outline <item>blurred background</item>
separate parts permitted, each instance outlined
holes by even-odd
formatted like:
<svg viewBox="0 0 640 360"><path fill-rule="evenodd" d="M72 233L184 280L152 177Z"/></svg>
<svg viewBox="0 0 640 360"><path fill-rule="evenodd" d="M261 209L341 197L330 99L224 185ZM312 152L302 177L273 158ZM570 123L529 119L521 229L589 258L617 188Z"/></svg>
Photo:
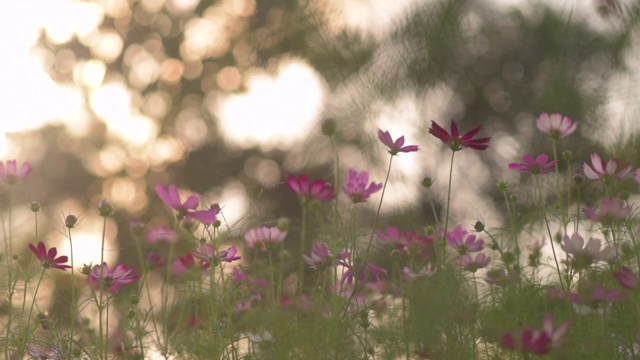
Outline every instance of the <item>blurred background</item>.
<svg viewBox="0 0 640 360"><path fill-rule="evenodd" d="M98 0L94 1L32 0L7 2L0 17L3 52L0 62L0 158L32 162L35 172L25 183L13 188L15 241L33 242L33 215L26 207L33 200L45 206L40 216L40 237L67 254L62 220L69 213L81 217L74 234L76 265L98 261L102 224L95 207L105 197L117 210L107 227L107 261L136 262L128 221L139 220L152 225L169 224L171 215L154 194L154 185L176 183L186 193L201 193L203 205L221 203L224 226L239 237L246 228L276 221L280 216L299 218L299 203L282 182L290 172L332 179L333 156L330 139L319 130L323 119L332 118L337 124L336 144L342 175L350 167L369 171L375 181L383 181L389 156L376 138L376 129L389 130L394 138L404 134L409 144L419 144L421 152L398 156L394 163L383 208L384 224L419 229L434 222L421 180L426 175L436 179L432 192L440 204L445 200L450 151L426 132L432 119L447 127L454 117L464 132L482 124L481 136L492 136L491 148L483 152L468 150L456 157L452 217L468 227L480 217L491 227L503 225L504 201L494 185L500 180L526 185L528 178L507 170L507 163L520 161L523 155L552 151L549 139L536 131L535 119L540 112L560 112L579 122L578 132L560 142L560 151L571 149L575 154L574 173L594 150L640 166L638 127L640 59L639 4L631 0L581 0L569 1L483 0L349 0ZM374 211L378 196L373 197L365 211ZM2 192L3 211L9 198ZM295 225L289 237L297 237Z"/></svg>

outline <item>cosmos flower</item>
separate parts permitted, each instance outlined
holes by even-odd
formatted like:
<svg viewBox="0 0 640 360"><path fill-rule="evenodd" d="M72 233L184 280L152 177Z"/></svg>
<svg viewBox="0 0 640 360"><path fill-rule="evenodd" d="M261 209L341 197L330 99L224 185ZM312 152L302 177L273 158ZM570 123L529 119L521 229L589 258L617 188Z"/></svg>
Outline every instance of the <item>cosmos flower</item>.
<svg viewBox="0 0 640 360"><path fill-rule="evenodd" d="M620 283L620 285L626 289L634 289L638 286L638 281L632 270L625 266L622 266L620 271L613 271L612 274L615 279Z"/></svg>
<svg viewBox="0 0 640 360"><path fill-rule="evenodd" d="M456 249L459 255L463 255L472 252L478 252L482 250L484 244L484 240L480 239L476 239L476 234L470 234L459 224L454 230L447 233L447 241L449 245Z"/></svg>
<svg viewBox="0 0 640 360"><path fill-rule="evenodd" d="M554 165L560 161L558 160L554 160L547 162L549 157L545 154L540 154L534 159L531 155L527 155L523 157L524 164L514 163L509 164L509 168L513 170L517 170L526 173L534 175L545 174L550 173L554 171Z"/></svg>
<svg viewBox="0 0 640 360"><path fill-rule="evenodd" d="M381 183L369 182L369 174L365 171L359 172L351 168L348 172L347 183L342 188L343 192L348 196L349 196L354 203L366 202L371 195L381 190L383 186Z"/></svg>
<svg viewBox="0 0 640 360"><path fill-rule="evenodd" d="M591 165L585 162L583 165L583 170L586 177L592 180L599 180L606 184L610 184L614 180L622 179L633 176L632 172L633 170L632 165L624 165L619 159L610 159L609 161L605 162L598 153L593 153L591 156Z"/></svg>
<svg viewBox="0 0 640 360"><path fill-rule="evenodd" d="M396 140L394 142L389 132L378 129L378 137L381 142L388 148L388 152L392 155L396 155L401 152L405 153L418 151L419 149L417 145L410 145L404 146L405 139L403 135Z"/></svg>
<svg viewBox="0 0 640 360"><path fill-rule="evenodd" d="M56 257L57 253L57 247L52 247L47 251L46 247L41 240L36 246L29 244L29 248L36 256L41 263L41 266L45 269L54 268L66 271L66 269L71 268L71 266L65 264L68 260L67 256Z"/></svg>
<svg viewBox="0 0 640 360"><path fill-rule="evenodd" d="M521 352L541 355L546 354L553 348L558 347L562 339L568 331L571 325L570 320L566 320L558 327L554 329L553 322L553 317L549 314L545 314L543 322L542 331L528 326L522 330L509 332L503 335L501 341L502 346L509 349L516 350Z"/></svg>
<svg viewBox="0 0 640 360"><path fill-rule="evenodd" d="M321 179L316 179L310 182L306 174L300 174L297 178L294 174L287 177L287 187L297 195L304 202L326 202L332 200L334 197L334 190L332 185Z"/></svg>
<svg viewBox="0 0 640 360"><path fill-rule="evenodd" d="M263 250L273 250L279 243L283 241L287 234L287 231L282 230L277 227L270 227L262 226L264 227L253 228L247 231L244 235L244 237L248 247L252 248L257 247L261 248Z"/></svg>
<svg viewBox="0 0 640 360"><path fill-rule="evenodd" d="M133 268L128 268L123 264L118 264L111 270L106 262L102 264L94 266L89 275L89 279L95 288L99 288L102 286L109 291L114 293L118 292L123 285L129 284L134 282L138 279L138 275L134 273Z"/></svg>
<svg viewBox="0 0 640 360"><path fill-rule="evenodd" d="M606 198L602 200L597 208L589 208L587 207L583 208L583 212L588 219L605 224L618 223L624 221L632 212L631 206L625 205L624 201L620 199L610 199Z"/></svg>
<svg viewBox="0 0 640 360"><path fill-rule="evenodd" d="M197 194L190 195L183 203L181 199L176 185L172 184L165 188L162 185L158 184L155 188L158 197L170 208L176 211L179 219L185 218L199 221L204 224L211 224L215 222L220 209L216 204L207 210L196 210L199 203L200 198Z"/></svg>
<svg viewBox="0 0 640 360"><path fill-rule="evenodd" d="M455 120L452 120L451 125L451 133L448 132L434 121L431 122L431 126L429 130L429 133L441 140L444 144L449 146L452 151L458 151L467 148L478 150L484 150L488 148L489 137L474 139L472 138L480 131L481 125L461 136L459 133L457 125Z"/></svg>
<svg viewBox="0 0 640 360"><path fill-rule="evenodd" d="M549 135L552 138L556 140L563 138L573 133L577 128L577 122L575 122L570 118L561 114L555 113L554 114L542 113L537 119L536 123L538 130Z"/></svg>
<svg viewBox="0 0 640 360"><path fill-rule="evenodd" d="M562 250L573 256L571 263L576 270L582 270L587 268L594 262L600 261L610 263L616 258L615 249L611 246L607 246L601 249L602 240L596 238L590 237L585 246L583 237L575 232L571 237L565 235L561 244Z"/></svg>
<svg viewBox="0 0 640 360"><path fill-rule="evenodd" d="M2 163L0 160L0 180L1 180L10 185L15 184L27 178L30 174L32 170L32 165L28 162L24 162L18 171L16 160L10 160Z"/></svg>
<svg viewBox="0 0 640 360"><path fill-rule="evenodd" d="M473 258L470 254L465 254L457 258L456 259L456 263L462 267L464 271L475 272L479 269L485 267L491 262L491 258L487 257L484 253L479 253Z"/></svg>

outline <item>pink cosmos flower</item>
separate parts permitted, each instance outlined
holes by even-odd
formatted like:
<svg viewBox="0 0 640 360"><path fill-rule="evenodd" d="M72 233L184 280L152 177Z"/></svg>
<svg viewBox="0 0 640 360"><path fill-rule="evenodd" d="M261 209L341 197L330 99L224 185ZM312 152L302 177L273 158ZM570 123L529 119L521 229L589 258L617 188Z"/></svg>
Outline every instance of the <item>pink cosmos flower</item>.
<svg viewBox="0 0 640 360"><path fill-rule="evenodd" d="M287 178L287 187L305 202L311 202L315 201L320 202L326 202L332 200L334 197L334 191L333 186L324 180L320 179L316 179L311 182L310 183L307 174L301 174L297 177L291 174Z"/></svg>
<svg viewBox="0 0 640 360"><path fill-rule="evenodd" d="M458 151L467 148L478 150L484 150L488 148L488 142L490 141L490 137L475 139L472 138L478 133L481 128L481 125L475 128L465 134L460 136L456 122L452 119L451 126L451 133L449 133L434 121L431 122L431 126L429 130L429 133L441 140L445 144L449 146L452 151Z"/></svg>
<svg viewBox="0 0 640 360"><path fill-rule="evenodd" d="M342 252L335 255L330 251L328 245L323 242L317 242L313 244L312 249L310 256L302 255L305 261L312 269L321 271L329 267L334 265L336 261L344 260L351 255L347 252Z"/></svg>
<svg viewBox="0 0 640 360"><path fill-rule="evenodd" d="M148 230L146 234L146 238L149 243L165 242L170 243L174 243L178 241L179 237L176 231L170 228L163 226L159 226Z"/></svg>
<svg viewBox="0 0 640 360"><path fill-rule="evenodd" d="M607 246L601 250L602 239L590 237L585 246L583 236L575 233L570 237L565 235L561 244L561 249L572 256L571 265L577 270L583 270L589 267L593 263L599 261L610 263L616 258L615 249L611 246Z"/></svg>
<svg viewBox="0 0 640 360"><path fill-rule="evenodd" d="M112 269L110 269L106 262L102 264L94 266L89 275L89 279L95 288L102 286L111 292L114 293L118 292L123 285L129 284L134 282L138 279L138 275L134 273L133 268L128 268L123 264L118 264Z"/></svg>
<svg viewBox="0 0 640 360"><path fill-rule="evenodd" d="M29 248L36 256L41 263L41 266L45 269L54 268L66 271L67 269L72 267L64 264L69 260L67 256L56 257L57 253L57 247L52 247L47 251L46 247L41 240L36 246L29 244Z"/></svg>
<svg viewBox="0 0 640 360"><path fill-rule="evenodd" d="M534 175L545 174L553 172L555 164L559 162L559 160L554 160L547 162L549 157L545 154L539 154L535 159L529 155L524 156L523 160L524 164L514 163L509 164L509 168L513 170L517 170L526 173Z"/></svg>
<svg viewBox="0 0 640 360"><path fill-rule="evenodd" d="M27 344L27 352L31 358L39 359L54 360L63 359L61 352L52 347L33 343L29 343L31 344Z"/></svg>
<svg viewBox="0 0 640 360"><path fill-rule="evenodd" d="M236 256L237 252L237 248L233 246L225 250L220 250L216 251L212 245L208 244L203 244L191 253L193 257L203 262L216 266L221 262L225 262L229 263L241 259L241 256Z"/></svg>
<svg viewBox="0 0 640 360"><path fill-rule="evenodd" d="M356 277L359 283L365 282L367 275L371 276L376 282L380 280L382 276L388 275L386 270L373 264L368 263L362 268L356 268L356 266L350 263L347 259L351 254L347 252L343 253L343 258L337 261L337 264L345 267L346 269L343 273L341 279L341 284L345 284L352 285Z"/></svg>
<svg viewBox="0 0 640 360"><path fill-rule="evenodd" d="M158 196L168 207L178 212L178 219L186 218L199 221L204 224L213 224L216 220L220 209L216 204L207 210L194 210L197 208L200 199L198 195L194 194L190 196L182 203L176 184L171 184L165 189L162 185L158 184L155 189Z"/></svg>
<svg viewBox="0 0 640 360"><path fill-rule="evenodd" d="M577 305L585 305L595 309L602 303L608 303L623 300L623 298L620 290L616 289L608 291L601 284L596 284L585 287L578 293L569 293L562 296L558 294L557 297L561 299L567 299Z"/></svg>
<svg viewBox="0 0 640 360"><path fill-rule="evenodd" d="M470 254L465 254L457 258L456 259L456 263L461 266L463 270L471 272L476 272L478 269L486 267L490 262L492 260L483 253L479 253L473 258Z"/></svg>
<svg viewBox="0 0 640 360"><path fill-rule="evenodd" d="M287 234L287 231L282 230L277 227L268 227L264 226L257 228L253 228L247 231L244 235L245 240L249 248L259 247L264 251L270 251L274 249L279 243L283 241Z"/></svg>
<svg viewBox="0 0 640 360"><path fill-rule="evenodd" d="M591 165L585 162L583 165L583 170L586 177L592 180L599 180L606 184L610 184L614 180L627 178L632 176L633 169L631 165L624 165L619 159L612 159L607 162L604 161L598 153L593 153L591 156Z"/></svg>
<svg viewBox="0 0 640 360"><path fill-rule="evenodd" d="M459 255L463 255L472 252L478 252L483 249L484 241L483 239L477 239L475 234L470 234L459 224L454 230L447 233L447 241L449 245L456 249Z"/></svg>
<svg viewBox="0 0 640 360"><path fill-rule="evenodd" d="M397 140L393 141L392 137L388 131L383 131L380 129L378 129L378 137L383 144L388 148L388 152L392 155L397 155L400 151L405 153L418 151L419 149L417 145L412 145L404 146L405 141L404 136L399 137Z"/></svg>
<svg viewBox="0 0 640 360"><path fill-rule="evenodd" d="M420 235L414 230L404 232L394 226L389 226L385 231L380 230L376 231L376 235L383 244L395 245L402 255L409 255L412 253L416 253L424 259L429 258L431 246L434 240L433 236Z"/></svg>
<svg viewBox="0 0 640 360"><path fill-rule="evenodd" d="M195 266L196 264L194 256L190 253L186 255L178 258L172 263L171 271L179 276L183 274Z"/></svg>
<svg viewBox="0 0 640 360"><path fill-rule="evenodd" d="M413 272L409 267L404 267L402 268L403 278L407 281L414 281L421 278L425 277L429 277L435 273L435 270L431 267L430 263L428 266L424 266L419 270L417 272Z"/></svg>
<svg viewBox="0 0 640 360"><path fill-rule="evenodd" d="M28 162L24 162L18 171L17 164L16 160L10 160L5 162L0 162L0 180L1 180L10 185L16 184L16 183L25 179L29 176L32 170L32 165Z"/></svg>
<svg viewBox="0 0 640 360"><path fill-rule="evenodd" d="M632 270L625 266L622 266L620 271L613 271L612 274L616 280L620 283L620 285L626 289L634 290L638 285L638 281Z"/></svg>
<svg viewBox="0 0 640 360"><path fill-rule="evenodd" d="M542 113L537 119L536 124L539 131L547 134L551 137L556 140L563 138L573 133L577 128L577 122L575 122L570 118L561 114L555 113L554 114Z"/></svg>
<svg viewBox="0 0 640 360"><path fill-rule="evenodd" d="M348 172L348 176L347 183L342 188L343 192L348 196L349 196L354 203L366 202L371 195L382 189L383 185L380 183L371 182L369 185L369 174L365 171L359 172L351 168Z"/></svg>
<svg viewBox="0 0 640 360"><path fill-rule="evenodd" d="M506 348L519 351L524 353L528 353L542 355L551 351L551 349L559 346L562 339L568 331L571 325L570 320L565 320L559 327L554 329L552 316L549 314L545 314L543 322L543 326L541 331L528 326L521 330L508 332L502 336L501 343Z"/></svg>
<svg viewBox="0 0 640 360"><path fill-rule="evenodd" d="M623 200L619 199L609 199L605 198L600 203L597 210L587 207L583 208L583 212L588 219L605 224L617 223L625 220L631 213L631 206L625 206Z"/></svg>

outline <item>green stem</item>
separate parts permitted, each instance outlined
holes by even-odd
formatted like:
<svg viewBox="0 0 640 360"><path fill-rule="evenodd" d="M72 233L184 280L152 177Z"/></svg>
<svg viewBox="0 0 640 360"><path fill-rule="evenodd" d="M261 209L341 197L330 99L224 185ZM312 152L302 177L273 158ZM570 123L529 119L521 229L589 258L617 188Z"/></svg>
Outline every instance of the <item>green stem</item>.
<svg viewBox="0 0 640 360"><path fill-rule="evenodd" d="M102 314L103 308L103 288L102 283L104 279L104 265L104 247L106 236L106 226L107 218L106 215L103 219L103 223L101 239L101 248L100 273L99 280L100 284L99 289L99 301L98 305L99 319L99 357L103 359L103 352L105 360L107 357L106 349L104 347L105 343L103 343L103 318Z"/></svg>
<svg viewBox="0 0 640 360"><path fill-rule="evenodd" d="M537 189L539 194L539 198L542 206L544 220L547 231L549 236L555 263L558 274L561 287L565 293L570 289L564 287L563 279L560 268L555 249L554 241L553 236L550 229L549 222L547 217L546 204L543 198L543 196L539 181L538 175L534 175L535 180Z"/></svg>
<svg viewBox="0 0 640 360"><path fill-rule="evenodd" d="M365 253L364 260L362 263L363 269L366 264L370 255L370 251L373 240L376 230L380 212L389 178L392 164L393 156L395 155L391 155L386 175L381 194L376 213L374 217L372 228L369 241Z"/></svg>
<svg viewBox="0 0 640 360"><path fill-rule="evenodd" d="M308 203L305 201L303 201L302 206L301 230L300 241L300 254L299 258L298 281L298 293L301 294L303 289L304 277L304 259L302 255L305 254L306 249L306 239L308 207Z"/></svg>
<svg viewBox="0 0 640 360"><path fill-rule="evenodd" d="M444 230L442 234L442 243L441 266L445 266L446 250L446 239L448 227L450 207L452 178L454 158L455 154L455 151L453 151L451 156L451 160L450 164L448 184L447 201L445 215L445 223Z"/></svg>
<svg viewBox="0 0 640 360"><path fill-rule="evenodd" d="M27 322L25 327L25 331L23 345L19 355L18 358L22 358L23 353L24 354L29 336L28 337L29 328L33 310L37 297L37 295L38 291L43 279L45 271L45 268L42 268L41 274L38 281L33 297L32 304L31 304L27 319Z"/></svg>
<svg viewBox="0 0 640 360"><path fill-rule="evenodd" d="M73 353L73 345L74 335L76 316L76 305L75 282L75 274L74 259L73 244L71 232L71 228L69 228L68 239L69 239L70 251L71 278L71 316L70 323L69 346L70 355Z"/></svg>

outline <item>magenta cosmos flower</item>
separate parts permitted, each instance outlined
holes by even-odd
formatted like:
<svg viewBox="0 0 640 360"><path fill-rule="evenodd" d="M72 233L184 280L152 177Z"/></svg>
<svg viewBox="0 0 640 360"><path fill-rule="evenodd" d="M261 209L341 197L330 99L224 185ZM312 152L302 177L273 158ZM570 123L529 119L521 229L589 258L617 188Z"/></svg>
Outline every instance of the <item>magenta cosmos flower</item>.
<svg viewBox="0 0 640 360"><path fill-rule="evenodd" d="M268 227L265 226L257 228L253 228L247 231L244 236L247 246L251 248L258 247L264 250L273 250L279 243L283 241L287 234L287 231L282 230L277 227Z"/></svg>
<svg viewBox="0 0 640 360"><path fill-rule="evenodd" d="M334 197L334 190L332 185L321 179L316 179L311 182L310 183L307 174L301 174L297 177L291 174L287 178L287 187L297 195L304 202L314 202L312 201L324 202L331 201Z"/></svg>
<svg viewBox="0 0 640 360"><path fill-rule="evenodd" d="M631 206L625 205L624 201L620 199L611 199L605 198L600 203L597 209L585 207L583 211L587 218L593 221L605 224L610 224L624 221L631 213Z"/></svg>
<svg viewBox="0 0 640 360"><path fill-rule="evenodd" d="M401 152L405 153L418 151L419 149L417 145L410 145L404 146L405 141L404 136L399 137L397 140L393 141L392 137L388 131L383 131L380 129L378 129L378 137L383 144L388 148L388 152L392 155L396 155Z"/></svg>
<svg viewBox="0 0 640 360"><path fill-rule="evenodd" d="M348 176L347 183L342 188L343 192L348 196L349 196L354 203L366 202L371 195L381 190L383 186L381 183L369 182L369 174L365 171L359 172L351 168L348 172Z"/></svg>
<svg viewBox="0 0 640 360"><path fill-rule="evenodd" d="M447 241L449 245L456 249L459 255L463 255L472 252L478 252L482 250L484 244L484 240L480 239L476 239L476 234L470 234L459 224L454 230L447 233Z"/></svg>
<svg viewBox="0 0 640 360"><path fill-rule="evenodd" d="M571 325L570 320L566 320L558 327L554 329L552 315L546 314L543 321L543 326L541 331L527 326L524 330L508 332L502 336L501 343L506 348L519 351L525 353L537 354L542 355L550 352L552 348L559 346L562 339L568 331Z"/></svg>
<svg viewBox="0 0 640 360"><path fill-rule="evenodd" d="M178 218L186 218L199 221L205 224L210 224L216 221L219 210L219 206L213 206L207 210L194 210L197 208L200 199L198 195L194 194L190 196L182 203L176 184L172 184L165 188L162 185L158 184L155 188L158 197L170 208L178 212Z"/></svg>
<svg viewBox="0 0 640 360"><path fill-rule="evenodd" d="M534 175L546 174L554 171L554 165L560 160L554 160L547 162L549 157L545 154L540 154L534 159L531 155L527 155L523 157L524 164L512 163L508 165L510 169L515 170Z"/></svg>
<svg viewBox="0 0 640 360"><path fill-rule="evenodd" d="M331 253L327 244L323 242L318 242L313 244L312 250L310 256L302 255L305 261L312 269L317 270L323 270L331 266L333 266L336 260L343 260L349 256L349 252L345 252L339 253L336 257Z"/></svg>
<svg viewBox="0 0 640 360"><path fill-rule="evenodd" d="M45 269L54 268L66 271L67 268L71 268L71 266L65 264L68 260L67 256L56 257L57 253L56 247L52 247L47 251L46 247L42 241L35 246L33 244L29 244L29 249L34 253L41 263L41 266Z"/></svg>
<svg viewBox="0 0 640 360"><path fill-rule="evenodd" d="M610 184L613 180L631 177L633 169L631 165L626 165L617 159L612 159L606 162L601 157L598 153L593 153L591 156L591 164L584 162L583 167L584 173L586 177L592 180L599 180L606 184Z"/></svg>
<svg viewBox="0 0 640 360"><path fill-rule="evenodd" d="M458 151L467 148L478 150L484 150L488 148L488 142L490 141L490 137L474 139L472 138L480 131L481 125L475 128L460 137L458 128L455 120L452 120L451 125L451 133L449 133L434 121L431 122L431 126L429 129L429 133L441 140L445 144L449 146L452 151Z"/></svg>
<svg viewBox="0 0 640 360"><path fill-rule="evenodd" d="M612 274L615 279L620 283L620 285L626 289L631 289L631 290L636 288L638 283L637 279L632 270L625 266L622 266L620 271L613 271Z"/></svg>
<svg viewBox="0 0 640 360"><path fill-rule="evenodd" d="M128 268L123 264L118 264L112 269L110 269L106 262L102 264L94 266L89 275L89 279L95 288L100 288L101 286L113 293L118 292L123 285L129 284L134 282L138 279L138 275L134 273L133 268Z"/></svg>
<svg viewBox="0 0 640 360"><path fill-rule="evenodd" d="M429 258L432 244L434 240L434 236L420 235L414 230L404 232L394 226L389 226L385 231L379 230L375 232L380 241L385 244L395 245L402 255L409 255L413 253L416 253L424 259Z"/></svg>
<svg viewBox="0 0 640 360"><path fill-rule="evenodd" d="M10 160L5 162L0 162L0 179L6 183L12 185L27 178L30 174L32 170L32 166L27 162L23 163L18 171L16 160Z"/></svg>
<svg viewBox="0 0 640 360"><path fill-rule="evenodd" d="M545 113L541 113L537 119L536 123L538 130L549 135L552 138L556 140L563 138L573 133L577 128L577 122L575 122L570 118L558 113L551 114Z"/></svg>

